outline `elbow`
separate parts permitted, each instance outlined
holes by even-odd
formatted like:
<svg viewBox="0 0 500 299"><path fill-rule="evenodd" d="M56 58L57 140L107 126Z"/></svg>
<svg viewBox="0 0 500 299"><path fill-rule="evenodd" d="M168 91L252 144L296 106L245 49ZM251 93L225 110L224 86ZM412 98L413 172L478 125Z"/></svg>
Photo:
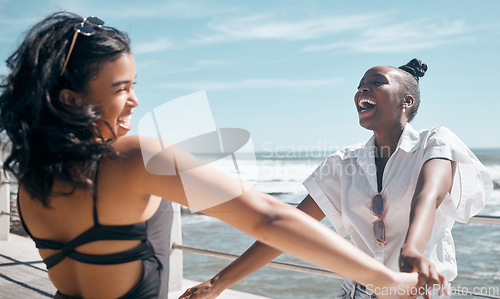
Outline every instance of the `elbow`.
<svg viewBox="0 0 500 299"><path fill-rule="evenodd" d="M287 209L292 207L290 207L286 204L281 202L266 194L263 194L262 204L258 212L258 216L253 226L252 232L261 242L267 243L272 237L274 231L278 230L282 223L285 222L288 215Z"/></svg>

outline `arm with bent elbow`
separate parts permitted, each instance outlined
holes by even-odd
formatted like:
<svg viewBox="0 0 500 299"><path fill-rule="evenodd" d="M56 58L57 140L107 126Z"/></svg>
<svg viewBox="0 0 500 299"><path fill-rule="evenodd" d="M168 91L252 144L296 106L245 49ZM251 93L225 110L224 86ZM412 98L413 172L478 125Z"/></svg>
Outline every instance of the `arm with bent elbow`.
<svg viewBox="0 0 500 299"><path fill-rule="evenodd" d="M412 201L410 216L410 223L405 242L402 246L399 261L399 267L402 272L419 272L419 280L418 287L422 287L426 285L431 286L447 279L438 273L435 267L423 254L426 246L431 234L437 209L444 199L446 195L451 189L453 181L453 177L456 167L456 163L452 161L444 159L437 158L426 161L422 169L418 179L416 189Z"/></svg>

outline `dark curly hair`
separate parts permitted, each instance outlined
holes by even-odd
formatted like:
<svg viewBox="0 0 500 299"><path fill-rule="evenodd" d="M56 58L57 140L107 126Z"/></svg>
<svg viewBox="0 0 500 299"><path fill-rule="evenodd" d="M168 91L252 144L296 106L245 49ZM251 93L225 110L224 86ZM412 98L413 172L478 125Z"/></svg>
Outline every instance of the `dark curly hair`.
<svg viewBox="0 0 500 299"><path fill-rule="evenodd" d="M407 94L412 95L414 99L414 103L411 108L408 114L408 122L412 121L416 115L420 104L420 97L419 78L424 76L428 68L427 65L418 59L415 58L406 64L399 67L398 69L402 70L401 74L402 74L403 85L404 90Z"/></svg>
<svg viewBox="0 0 500 299"><path fill-rule="evenodd" d="M62 89L68 89L80 93L85 93L87 84L99 72L101 63L115 60L119 54L131 52L130 41L126 34L110 27L95 28L95 33L90 36L78 36L68 63L63 75L62 69L75 33L75 25L80 24L84 18L77 15L65 12L57 12L45 18L28 31L24 40L17 50L5 61L11 73L1 78L0 89L0 132L8 137L10 144L3 140L4 145L3 150L11 151L3 164L3 170L12 173L33 198L48 206L54 180L59 180L71 184L73 188L69 195L78 188L91 188L91 170L96 161L103 155L114 154L110 146L103 142L103 135L95 123L102 118L92 106L65 102L58 97Z"/></svg>

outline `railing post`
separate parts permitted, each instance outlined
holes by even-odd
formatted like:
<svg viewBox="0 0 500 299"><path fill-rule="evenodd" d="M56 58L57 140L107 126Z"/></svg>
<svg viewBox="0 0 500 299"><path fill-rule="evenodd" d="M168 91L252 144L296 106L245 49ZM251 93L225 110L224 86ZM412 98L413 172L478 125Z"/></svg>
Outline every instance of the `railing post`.
<svg viewBox="0 0 500 299"><path fill-rule="evenodd" d="M171 249L170 255L169 276L169 292L173 292L182 290L183 268L183 254L182 250L176 249ZM182 244L182 237L181 214L181 210L180 205L176 203L172 203L173 213L173 220L170 239L171 247L173 243L178 244Z"/></svg>
<svg viewBox="0 0 500 299"><path fill-rule="evenodd" d="M4 173L5 172L0 168L0 176L1 180L0 189L0 213L2 212L10 213L10 186L7 178ZM0 240L8 240L10 228L10 216L4 214L2 215L0 214Z"/></svg>

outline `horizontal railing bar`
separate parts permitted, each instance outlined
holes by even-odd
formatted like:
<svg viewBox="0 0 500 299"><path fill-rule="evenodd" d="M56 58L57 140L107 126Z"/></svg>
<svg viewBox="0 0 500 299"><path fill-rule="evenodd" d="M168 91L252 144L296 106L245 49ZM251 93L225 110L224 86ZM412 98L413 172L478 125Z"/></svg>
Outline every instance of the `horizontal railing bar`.
<svg viewBox="0 0 500 299"><path fill-rule="evenodd" d="M477 215L471 218L470 218L469 222L477 223L490 224L500 224L500 216L499 216L478 215ZM18 217L20 216L16 213L10 213L2 211L1 210L0 215L0 216L3 215L20 218Z"/></svg>
<svg viewBox="0 0 500 299"><path fill-rule="evenodd" d="M498 216L479 215L476 215L469 220L469 222L481 223L492 224L500 224L500 217Z"/></svg>
<svg viewBox="0 0 500 299"><path fill-rule="evenodd" d="M4 215L8 216L15 217L19 218L19 215L16 213L10 213L2 211L0 212L0 216Z"/></svg>
<svg viewBox="0 0 500 299"><path fill-rule="evenodd" d="M452 295L465 295L474 297L478 297L496 299L500 299L500 296L489 295L478 293L471 292L462 290L457 290L459 291L454 291L453 290Z"/></svg>
<svg viewBox="0 0 500 299"><path fill-rule="evenodd" d="M301 272L315 274L332 277L342 279L344 278L341 275L324 269L284 262L272 261L265 266ZM172 245L172 249L178 249L191 252L203 254L216 257L224 258L228 259L233 260L239 257L238 255L216 251L198 248L190 246L175 244ZM495 299L500 299L500 297L491 295L488 295L462 290L454 291L453 294L458 294L476 297L490 298Z"/></svg>
<svg viewBox="0 0 500 299"><path fill-rule="evenodd" d="M2 180L1 185L15 185L19 184L17 182L9 181L3 181Z"/></svg>
<svg viewBox="0 0 500 299"><path fill-rule="evenodd" d="M343 277L336 273L326 270L318 268L290 263L275 261L273 261L269 263L268 262L267 266L277 268L291 270L300 272L316 274L338 278L343 279ZM240 256L232 254L216 251L198 248L193 247L184 245L174 244L172 246L173 249L180 249L186 251L204 254L212 256L234 260Z"/></svg>

